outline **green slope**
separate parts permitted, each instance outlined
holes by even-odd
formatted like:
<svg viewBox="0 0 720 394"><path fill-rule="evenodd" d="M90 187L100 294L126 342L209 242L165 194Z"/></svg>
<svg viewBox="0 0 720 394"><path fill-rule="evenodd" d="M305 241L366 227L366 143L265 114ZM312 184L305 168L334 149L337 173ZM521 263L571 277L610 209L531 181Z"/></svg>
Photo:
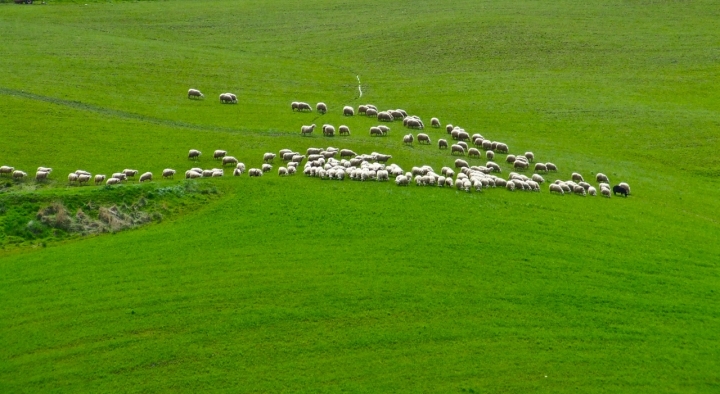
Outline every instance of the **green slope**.
<svg viewBox="0 0 720 394"><path fill-rule="evenodd" d="M263 152L331 145L366 153L384 151L405 169L428 163L438 169L455 159L435 146L402 146L403 126L394 123L389 138L372 138L366 134L374 119L339 116L342 105L372 102L382 109L402 107L428 121L431 116L509 144L512 154L532 150L539 161L554 161L562 170L545 178L568 179L571 172L606 172L614 183L627 180L634 187L631 198L586 198L489 190L482 193L370 183L320 181L300 176L200 180L222 190L222 197L164 222L135 230L48 246L0 249L0 392L61 391L398 392L538 391L555 392L716 392L720 383L718 359L718 203L719 49L718 9L713 2L609 2L591 5L568 2L308 2L174 2L88 3L23 6L0 4L0 34L14 38L0 41L1 162L30 172L39 165L55 167L51 184L37 188L33 180L11 185L0 197L5 205L17 194L73 195L79 192L65 186L65 174L78 168L108 174L128 167L158 173L166 167L186 170L188 148L203 150L202 167L218 166L209 156L214 149L225 149L250 166L259 166ZM312 123L349 124L351 137L300 137L299 127ZM329 103L328 115L291 113L292 100ZM215 97L226 90L239 94L239 106L220 105ZM205 102L185 99L189 86L206 92ZM161 187L183 183L179 180L156 180ZM445 131L427 130L434 143ZM358 74L365 94L357 98Z"/></svg>

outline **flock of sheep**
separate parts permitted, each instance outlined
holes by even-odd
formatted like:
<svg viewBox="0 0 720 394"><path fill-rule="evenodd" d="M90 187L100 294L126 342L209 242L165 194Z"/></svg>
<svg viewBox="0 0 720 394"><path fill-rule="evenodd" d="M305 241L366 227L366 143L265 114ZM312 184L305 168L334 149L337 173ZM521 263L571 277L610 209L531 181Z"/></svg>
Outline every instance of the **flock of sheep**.
<svg viewBox="0 0 720 394"><path fill-rule="evenodd" d="M535 163L535 156L531 151L520 154L510 154L508 145L502 142L488 140L478 133L471 135L461 127L448 124L445 128L446 134L456 142L450 145L446 139L438 139L438 148L442 150L449 148L452 156L467 156L468 160L486 158L484 165L472 165L465 159L455 159L453 168L443 167L438 174L431 166L412 167L411 171L405 171L396 164L386 164L393 156L376 152L368 154L358 154L349 149L327 148L308 148L304 154L290 149L282 149L277 154L270 152L264 154L260 168L250 168L247 172L250 177L259 177L271 171L276 156L285 164L277 169L279 176L290 176L296 174L301 164L303 175L330 180L342 180L346 178L359 181L389 181L392 177L398 186L406 186L412 183L418 186L454 187L467 192L499 187L512 191L518 190L539 192L541 184L546 182L542 174L559 171L554 163ZM185 172L185 179L225 176L225 167L232 166L232 176L242 176L246 171L246 165L223 150L215 150L212 158L221 163L220 168L205 169L194 167ZM367 104L358 106L357 114L375 118L383 122L393 122L401 119L405 128L423 130L424 124L420 117L410 115L402 109L379 111L375 105ZM86 185L92 180L96 184L116 185L135 178L140 171L132 169L125 169L108 177L103 174L93 175L85 170L77 170L67 175L69 184ZM591 185L578 173L572 173L570 180L556 180L548 185L550 193L597 196L598 189ZM614 194L630 195L630 186L625 182L611 187L609 177L599 172L595 177L601 196L610 197ZM425 133L403 135L403 144L432 144L430 136ZM500 177L503 169L495 162L496 154L505 154L505 162L511 165L516 172L509 173L507 179ZM1 166L0 176L11 176L15 179L27 178L28 174L9 166ZM370 126L370 136L387 136L391 128L385 125ZM39 182L47 180L52 172L51 168L39 167L34 178ZM302 112L312 112L312 107L306 102L291 102L291 110ZM237 97L231 93L222 93L219 100L224 103L237 103ZM336 128L326 123L322 128L323 136L335 136ZM199 90L189 89L187 98L198 99L205 97ZM203 153L192 148L188 153L188 159L197 161ZM145 172L138 177L138 182L153 181L153 173ZM301 127L301 135L309 135L315 130L316 124ZM177 171L168 168L162 171L162 178L173 178ZM329 107L323 102L316 104L316 110L324 115ZM344 106L343 116L355 116L354 107ZM341 135L350 135L349 126L342 125L336 130ZM439 118L432 118L430 122L432 128L441 128ZM532 167L534 173L530 177L522 173Z"/></svg>

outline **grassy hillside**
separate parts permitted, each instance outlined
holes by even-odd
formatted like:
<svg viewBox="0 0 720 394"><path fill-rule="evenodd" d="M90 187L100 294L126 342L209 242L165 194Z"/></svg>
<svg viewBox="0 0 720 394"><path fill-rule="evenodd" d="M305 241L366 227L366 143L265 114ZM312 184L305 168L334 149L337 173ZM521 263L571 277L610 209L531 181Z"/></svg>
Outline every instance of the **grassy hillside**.
<svg viewBox="0 0 720 394"><path fill-rule="evenodd" d="M720 385L717 332L720 328L718 255L720 94L718 9L713 2L605 2L601 4L524 1L392 2L218 2L53 2L46 6L0 5L1 48L0 163L31 172L40 165L56 168L48 185L2 179L0 215L6 237L11 212L16 228L40 206L18 201L66 201L72 208L103 194L106 201L186 184L183 180L156 180L153 185L123 185L110 194L65 185L65 174L79 168L105 175L129 167L158 174L168 167L184 172L190 147L204 151L199 167L216 167L210 152L223 148L250 166L260 166L263 152L324 146L389 153L401 167L450 165L455 159L435 146L402 146L403 127L395 122L388 138L371 138L367 131L377 120L339 115L342 106L372 102L380 108L403 108L428 120L431 116L509 144L511 153L534 152L539 162L553 161L561 170L547 179L567 179L574 170L590 178L599 171L632 185L632 197L606 199L495 190L467 193L444 189L277 176L201 179L200 186L220 190L218 196L172 207L172 219L124 232L61 242L32 241L0 252L0 391L139 392L143 391L314 392L619 392L717 392ZM301 124L349 124L351 137L299 136ZM329 103L328 115L292 113L288 105L292 100ZM217 94L228 91L238 94L239 105L219 105ZM208 99L194 102L184 96L189 86L201 89ZM447 134L429 129L433 142Z"/></svg>

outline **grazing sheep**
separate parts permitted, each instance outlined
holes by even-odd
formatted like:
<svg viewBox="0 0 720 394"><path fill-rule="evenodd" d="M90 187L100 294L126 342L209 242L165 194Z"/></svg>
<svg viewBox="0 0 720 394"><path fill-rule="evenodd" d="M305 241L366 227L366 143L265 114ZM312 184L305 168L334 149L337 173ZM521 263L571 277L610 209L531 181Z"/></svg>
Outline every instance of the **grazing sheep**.
<svg viewBox="0 0 720 394"><path fill-rule="evenodd" d="M408 144L412 144L414 140L414 138L412 134L408 134L403 137L403 143Z"/></svg>
<svg viewBox="0 0 720 394"><path fill-rule="evenodd" d="M213 169L212 172L211 177L220 177L224 176L224 170L222 169Z"/></svg>
<svg viewBox="0 0 720 394"><path fill-rule="evenodd" d="M447 149L448 147L448 142L444 139L439 139L438 141L438 145L439 149Z"/></svg>
<svg viewBox="0 0 720 394"><path fill-rule="evenodd" d="M248 172L249 176L252 177L260 177L264 174L263 173L260 169L255 168L251 168Z"/></svg>
<svg viewBox="0 0 720 394"><path fill-rule="evenodd" d="M514 182L507 182L505 186L507 190L511 191L515 191L516 186Z"/></svg>
<svg viewBox="0 0 720 394"><path fill-rule="evenodd" d="M226 156L227 152L224 150L215 150L214 153L213 157L216 161L217 160L221 159Z"/></svg>
<svg viewBox="0 0 720 394"><path fill-rule="evenodd" d="M473 145L478 148L482 148L482 146L484 139L482 138L474 138L473 141Z"/></svg>
<svg viewBox="0 0 720 394"><path fill-rule="evenodd" d="M529 166L530 165L526 162L521 160L517 160L513 163L513 167L518 170L524 170L528 168Z"/></svg>
<svg viewBox="0 0 720 394"><path fill-rule="evenodd" d="M500 173L501 171L501 169L499 165L494 162L490 161L489 160L486 164L486 167L490 169L494 172Z"/></svg>
<svg viewBox="0 0 720 394"><path fill-rule="evenodd" d="M121 172L128 178L132 178L135 177L138 173L139 171L137 170L129 169L125 169ZM88 173L87 175L89 175Z"/></svg>
<svg viewBox="0 0 720 394"><path fill-rule="evenodd" d="M394 119L394 118L391 113L386 111L382 111L382 112L377 113L377 117L378 121L392 122Z"/></svg>
<svg viewBox="0 0 720 394"><path fill-rule="evenodd" d="M537 172L541 172L541 171L546 173L548 172L547 167L545 164L541 163L536 163L534 167L534 171Z"/></svg>
<svg viewBox="0 0 720 394"><path fill-rule="evenodd" d="M486 158L489 160L494 160L495 156L495 154L492 150L488 150L487 152L486 150Z"/></svg>
<svg viewBox="0 0 720 394"><path fill-rule="evenodd" d="M49 172L45 171L37 171L36 173L35 180L37 181L46 180L48 176Z"/></svg>
<svg viewBox="0 0 720 394"><path fill-rule="evenodd" d="M141 175L139 179L139 182L152 181L153 174L150 172L146 172Z"/></svg>
<svg viewBox="0 0 720 394"><path fill-rule="evenodd" d="M525 152L524 156L526 157L529 162L533 162L534 160L534 154L531 152Z"/></svg>
<svg viewBox="0 0 720 394"><path fill-rule="evenodd" d="M164 169L162 172L162 177L165 178L174 178L174 174L177 172L173 169ZM96 182L97 184L97 180L96 178Z"/></svg>
<svg viewBox="0 0 720 394"><path fill-rule="evenodd" d="M369 117L377 117L378 115L378 111L375 109L371 108L367 108L366 112L365 110L365 115Z"/></svg>
<svg viewBox="0 0 720 394"><path fill-rule="evenodd" d="M237 168L235 168L233 172L233 176L241 176L243 173L243 171Z"/></svg>
<svg viewBox="0 0 720 394"><path fill-rule="evenodd" d="M298 102L297 105L297 110L300 111L307 111L312 112L312 108L308 103L302 102Z"/></svg>
<svg viewBox="0 0 720 394"><path fill-rule="evenodd" d="M381 136L383 135L382 130L378 127L374 126L370 128L370 136Z"/></svg>
<svg viewBox="0 0 720 394"><path fill-rule="evenodd" d="M547 169L548 173L550 171L557 172L558 170L556 165L548 162L549 163L545 163L545 165Z"/></svg>
<svg viewBox="0 0 720 394"><path fill-rule="evenodd" d="M454 163L455 164L455 168L469 168L469 164L465 161L460 159L456 159Z"/></svg>
<svg viewBox="0 0 720 394"><path fill-rule="evenodd" d="M515 155L507 155L506 160L506 162L511 164L515 162L516 158Z"/></svg>
<svg viewBox="0 0 720 394"><path fill-rule="evenodd" d="M238 169L242 172L244 172L246 168L245 164L241 162L236 165L236 169Z"/></svg>
<svg viewBox="0 0 720 394"><path fill-rule="evenodd" d="M624 195L622 196L627 197L629 193L628 194L628 190L624 187L620 185L615 185L614 187L613 185L612 191L614 195L619 194Z"/></svg>
<svg viewBox="0 0 720 394"><path fill-rule="evenodd" d="M324 150L321 148L311 148L313 147L306 149L306 153L308 156L311 155L319 154ZM281 152L281 155L285 153L291 153L292 151L288 149L287 150L283 150L283 152Z"/></svg>
<svg viewBox="0 0 720 394"><path fill-rule="evenodd" d="M467 156L469 157L481 158L481 154L479 150L475 148L469 148Z"/></svg>
<svg viewBox="0 0 720 394"><path fill-rule="evenodd" d="M301 135L303 136L311 134L316 126L317 125L313 124L309 126L302 126L301 129Z"/></svg>
<svg viewBox="0 0 720 394"><path fill-rule="evenodd" d="M389 179L389 172L386 170L379 170L378 172L377 170L376 177L377 181L388 181Z"/></svg>
<svg viewBox="0 0 720 394"><path fill-rule="evenodd" d="M222 158L222 166L231 165L235 166L239 162L235 157L231 156L226 156Z"/></svg>
<svg viewBox="0 0 720 394"><path fill-rule="evenodd" d="M584 182L581 182L577 183L581 186L586 189L586 191L592 186L588 183L583 181Z"/></svg>
<svg viewBox="0 0 720 394"><path fill-rule="evenodd" d="M586 196L587 193L585 189L581 186L577 185L578 186L573 187L573 193L580 196Z"/></svg>
<svg viewBox="0 0 720 394"><path fill-rule="evenodd" d="M7 166L3 166L1 167L0 168L0 175L3 174L11 175L15 170L15 168L13 167Z"/></svg>
<svg viewBox="0 0 720 394"><path fill-rule="evenodd" d="M297 170L295 166L289 166L287 170L289 175L293 175L295 174Z"/></svg>
<svg viewBox="0 0 720 394"><path fill-rule="evenodd" d="M460 155L465 155L465 150L462 146L457 144L453 144L451 147L451 154L454 155L457 153L462 154Z"/></svg>
<svg viewBox="0 0 720 394"><path fill-rule="evenodd" d="M359 115L366 114L366 112L368 108L366 105L359 105L358 109L358 113Z"/></svg>
<svg viewBox="0 0 720 394"><path fill-rule="evenodd" d="M588 194L588 195L593 196L597 196L597 191L595 187L590 186L587 190Z"/></svg>
<svg viewBox="0 0 720 394"><path fill-rule="evenodd" d="M448 124L447 126L446 124L446 130L447 134L449 134L453 131L454 127L452 124Z"/></svg>
<svg viewBox="0 0 720 394"><path fill-rule="evenodd" d="M291 109L293 112L299 109L298 108L299 103L295 101L294 100L291 104Z"/></svg>
<svg viewBox="0 0 720 394"><path fill-rule="evenodd" d="M389 133L390 129L390 128L384 125L378 125L377 127L380 129L383 134L383 135L387 135Z"/></svg>
<svg viewBox="0 0 720 394"><path fill-rule="evenodd" d="M340 152L340 154L341 158L348 157L352 157L357 156L357 154L351 150L347 149L342 149Z"/></svg>
<svg viewBox="0 0 720 394"><path fill-rule="evenodd" d="M627 183L623 182L622 182L618 184L620 185L618 186L624 187L626 190L628 195L630 195L631 194L630 187Z"/></svg>
<svg viewBox="0 0 720 394"><path fill-rule="evenodd" d="M572 180L576 182L580 182L584 181L584 180L581 174L574 172L573 171L571 178Z"/></svg>
<svg viewBox="0 0 720 394"><path fill-rule="evenodd" d="M403 175L400 175L396 177L395 180L396 185L401 186L408 186L410 181L410 180L407 176Z"/></svg>
<svg viewBox="0 0 720 394"><path fill-rule="evenodd" d="M603 182L609 184L610 183L609 179L605 174L601 173L597 173L596 176L596 181L599 183Z"/></svg>
<svg viewBox="0 0 720 394"><path fill-rule="evenodd" d="M431 118L431 127L435 128L439 128L441 125L439 119L435 117Z"/></svg>
<svg viewBox="0 0 720 394"><path fill-rule="evenodd" d="M324 125L322 129L324 137L325 136L333 137L335 133L335 129L334 126L330 125Z"/></svg>
<svg viewBox="0 0 720 394"><path fill-rule="evenodd" d="M193 179L202 177L202 173L201 172L197 172L193 170L189 170L185 172L185 179Z"/></svg>
<svg viewBox="0 0 720 394"><path fill-rule="evenodd" d="M190 149L188 155L188 159L197 160L201 154L202 153L198 150L194 149Z"/></svg>
<svg viewBox="0 0 720 394"><path fill-rule="evenodd" d="M345 125L342 125L338 127L339 135L350 135L350 131L349 127Z"/></svg>
<svg viewBox="0 0 720 394"><path fill-rule="evenodd" d="M200 99L204 98L204 96L199 90L190 88L188 91L188 98L191 99Z"/></svg>
<svg viewBox="0 0 720 394"><path fill-rule="evenodd" d="M488 140L483 140L482 144L482 148L485 150L492 150L492 141Z"/></svg>
<svg viewBox="0 0 720 394"><path fill-rule="evenodd" d="M507 145L503 143L496 143L496 147L492 150L496 150L498 152L506 154L508 153L509 149Z"/></svg>
<svg viewBox="0 0 720 394"><path fill-rule="evenodd" d="M316 111L317 109L318 113L324 114L328 111L326 103L320 102L316 104Z"/></svg>
<svg viewBox="0 0 720 394"><path fill-rule="evenodd" d="M611 190L606 188L601 188L601 195L604 197L610 198L611 196Z"/></svg>
<svg viewBox="0 0 720 394"><path fill-rule="evenodd" d="M353 107L349 106L344 106L343 111L343 115L346 116L354 116L354 111Z"/></svg>
<svg viewBox="0 0 720 394"><path fill-rule="evenodd" d="M265 153L263 156L263 161L267 163L269 162L273 162L273 161L276 156L274 153Z"/></svg>
<svg viewBox="0 0 720 394"><path fill-rule="evenodd" d="M284 167L279 167L278 170L278 175L281 176L287 176L288 174L288 169Z"/></svg>
<svg viewBox="0 0 720 394"><path fill-rule="evenodd" d="M95 185L97 185L105 181L106 177L105 175L101 174L96 174L94 178Z"/></svg>
<svg viewBox="0 0 720 394"><path fill-rule="evenodd" d="M420 132L417 136L418 144L422 144L424 143L429 145L431 142L430 138L427 134L421 133Z"/></svg>
<svg viewBox="0 0 720 394"><path fill-rule="evenodd" d="M404 113L398 110L389 110L388 112L392 115L394 119L403 119L407 116Z"/></svg>
<svg viewBox="0 0 720 394"><path fill-rule="evenodd" d="M393 157L390 155L380 154L376 154L376 161L379 163L385 163Z"/></svg>
<svg viewBox="0 0 720 394"><path fill-rule="evenodd" d="M549 187L550 194L554 192L559 194L564 195L564 192L562 187L558 184L550 184Z"/></svg>
<svg viewBox="0 0 720 394"><path fill-rule="evenodd" d="M537 174L533 174L531 179L536 182L541 184L542 183L546 182L545 181L543 177Z"/></svg>
<svg viewBox="0 0 720 394"><path fill-rule="evenodd" d="M121 180L117 178L110 178L106 180L106 185L116 185L121 183Z"/></svg>
<svg viewBox="0 0 720 394"><path fill-rule="evenodd" d="M294 162L298 163L302 163L302 162L306 157L303 155L294 155L291 161Z"/></svg>
<svg viewBox="0 0 720 394"><path fill-rule="evenodd" d="M119 181L123 181L127 180L127 178L126 174L122 173L113 173L111 177L114 178L121 180Z"/></svg>
<svg viewBox="0 0 720 394"><path fill-rule="evenodd" d="M407 128L425 129L424 128L423 122L418 119L412 118L407 118L405 119L406 123Z"/></svg>
<svg viewBox="0 0 720 394"><path fill-rule="evenodd" d="M219 95L220 102L223 104L236 104L237 102L237 98L233 95L230 93L223 93Z"/></svg>
<svg viewBox="0 0 720 394"><path fill-rule="evenodd" d="M91 179L91 175L87 174L80 174L82 175L78 175L77 182L78 180L78 184L87 184L87 182Z"/></svg>
<svg viewBox="0 0 720 394"><path fill-rule="evenodd" d="M268 172L272 170L272 165L268 164L262 164L261 169L262 172L264 173Z"/></svg>
<svg viewBox="0 0 720 394"><path fill-rule="evenodd" d="M470 134L464 131L460 131L459 133L458 131L457 139L460 141L466 141L470 140Z"/></svg>

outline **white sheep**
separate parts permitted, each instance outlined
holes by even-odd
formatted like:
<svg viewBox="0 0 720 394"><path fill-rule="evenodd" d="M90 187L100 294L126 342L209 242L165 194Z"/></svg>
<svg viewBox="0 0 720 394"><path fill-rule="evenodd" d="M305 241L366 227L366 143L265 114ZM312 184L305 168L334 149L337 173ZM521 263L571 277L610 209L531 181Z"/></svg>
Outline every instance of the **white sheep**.
<svg viewBox="0 0 720 394"><path fill-rule="evenodd" d="M224 150L215 150L213 156L214 159L217 160L224 158L227 154L228 153Z"/></svg>
<svg viewBox="0 0 720 394"><path fill-rule="evenodd" d="M318 102L316 106L316 111L317 109L318 113L324 114L326 113L328 109L326 104L322 102Z"/></svg>
<svg viewBox="0 0 720 394"><path fill-rule="evenodd" d="M392 122L394 119L394 118L390 112L384 111L380 111L382 112L378 112L377 117L378 121Z"/></svg>
<svg viewBox="0 0 720 394"><path fill-rule="evenodd" d="M545 163L545 165L547 169L548 172L551 171L557 172L558 170L556 165L552 163L548 162L549 163Z"/></svg>
<svg viewBox="0 0 720 394"><path fill-rule="evenodd" d="M287 176L288 174L288 169L285 167L279 167L278 170L278 175L281 176Z"/></svg>
<svg viewBox="0 0 720 394"><path fill-rule="evenodd" d="M11 175L15 170L15 168L14 167L6 166L1 166L0 169L0 175L3 174Z"/></svg>
<svg viewBox="0 0 720 394"><path fill-rule="evenodd" d="M236 164L236 169L238 169L242 172L245 172L246 168L245 164L241 162L240 162Z"/></svg>
<svg viewBox="0 0 720 394"><path fill-rule="evenodd" d="M487 152L486 150L486 158L489 160L494 160L495 156L495 154L492 150L488 150Z"/></svg>
<svg viewBox="0 0 720 394"><path fill-rule="evenodd" d="M191 99L200 99L204 98L204 96L199 90L191 88L191 89L188 90L188 98Z"/></svg>
<svg viewBox="0 0 720 394"><path fill-rule="evenodd" d="M302 136L309 135L315 130L313 129L317 126L314 124L313 124L309 126L302 126L301 129L301 134Z"/></svg>
<svg viewBox="0 0 720 394"><path fill-rule="evenodd" d="M408 186L409 184L410 179L406 176L404 175L400 175L396 177L395 180L396 185L401 186Z"/></svg>
<svg viewBox="0 0 720 394"><path fill-rule="evenodd" d="M97 185L105 181L106 177L104 174L96 174L94 178L95 185Z"/></svg>
<svg viewBox="0 0 720 394"><path fill-rule="evenodd" d="M239 163L238 159L232 156L226 156L222 158L222 166L231 165L235 166L236 165Z"/></svg>
<svg viewBox="0 0 720 394"><path fill-rule="evenodd" d="M252 177L260 177L264 174L263 173L260 169L255 168L251 168L248 172L249 176Z"/></svg>
<svg viewBox="0 0 720 394"><path fill-rule="evenodd" d="M469 148L467 153L468 157L472 157L479 158L481 157L481 155L480 151L476 148Z"/></svg>
<svg viewBox="0 0 720 394"><path fill-rule="evenodd" d="M70 184L75 183L76 183L78 179L78 175L75 173L70 173L68 176L68 181Z"/></svg>
<svg viewBox="0 0 720 394"><path fill-rule="evenodd" d="M263 173L268 172L272 170L272 165L268 164L262 164L261 169L261 170Z"/></svg>
<svg viewBox="0 0 720 394"><path fill-rule="evenodd" d="M455 164L455 168L469 168L469 164L465 161L460 159L456 159L454 163Z"/></svg>
<svg viewBox="0 0 720 394"><path fill-rule="evenodd" d="M162 177L165 178L174 178L176 171L173 169L172 169L167 168L162 171Z"/></svg>
<svg viewBox="0 0 720 394"><path fill-rule="evenodd" d="M576 185L578 186L573 187L573 193L577 195L584 196L586 196L586 190L582 186Z"/></svg>
<svg viewBox="0 0 720 394"><path fill-rule="evenodd" d="M506 162L511 164L515 162L516 158L516 156L514 155L507 155L506 158Z"/></svg>
<svg viewBox="0 0 720 394"><path fill-rule="evenodd" d="M414 140L414 138L412 134L408 134L403 137L403 143L408 144L412 144Z"/></svg>
<svg viewBox="0 0 720 394"><path fill-rule="evenodd" d="M270 152L263 154L263 161L267 163L269 162L273 162L273 161L276 156L274 153L268 153Z"/></svg>
<svg viewBox="0 0 720 394"><path fill-rule="evenodd" d="M435 117L431 118L431 127L435 128L439 128L441 125L439 119Z"/></svg>
<svg viewBox="0 0 720 394"><path fill-rule="evenodd" d="M233 104L237 103L237 99L235 95L230 93L223 93L219 95L219 99L222 104Z"/></svg>
<svg viewBox="0 0 720 394"><path fill-rule="evenodd" d="M537 174L533 174L531 179L536 182L539 183L544 183L545 181L543 177Z"/></svg>
<svg viewBox="0 0 720 394"><path fill-rule="evenodd" d="M36 173L35 180L37 181L46 180L49 174L49 172L45 171L37 171Z"/></svg>
<svg viewBox="0 0 720 394"><path fill-rule="evenodd" d="M448 142L444 139L439 139L438 141L438 145L439 149L447 149L448 147Z"/></svg>
<svg viewBox="0 0 720 394"><path fill-rule="evenodd" d="M288 175L295 175L297 170L295 166L289 166L287 169Z"/></svg>
<svg viewBox="0 0 720 394"><path fill-rule="evenodd" d="M193 179L202 177L202 173L197 172L192 170L189 170L185 172L185 178L188 179Z"/></svg>
<svg viewBox="0 0 720 394"><path fill-rule="evenodd" d="M426 134L422 133L418 133L417 136L418 144L422 144L424 143L429 145L431 142L430 137Z"/></svg>
<svg viewBox="0 0 720 394"><path fill-rule="evenodd" d="M596 180L598 183L602 182L610 184L608 183L610 183L609 179L605 174L601 173L597 173L596 176Z"/></svg>
<svg viewBox="0 0 720 394"><path fill-rule="evenodd" d="M375 109L371 108L367 108L366 112L365 110L365 115L369 117L375 117L378 115L378 111Z"/></svg>
<svg viewBox="0 0 720 394"><path fill-rule="evenodd" d="M327 124L325 125L323 125L322 130L324 136L326 136L333 137L335 134L335 130L334 126Z"/></svg>
<svg viewBox="0 0 720 394"><path fill-rule="evenodd" d="M121 183L121 180L117 178L110 178L106 180L106 185L116 185Z"/></svg>
<svg viewBox="0 0 720 394"><path fill-rule="evenodd" d="M233 176L241 176L243 173L243 171L238 168L235 168L233 171Z"/></svg>
<svg viewBox="0 0 720 394"><path fill-rule="evenodd" d="M46 167L41 167L43 166L37 168L38 173L39 172L46 172L50 173L52 172L52 168Z"/></svg>
<svg viewBox="0 0 720 394"><path fill-rule="evenodd" d="M571 178L572 180L576 182L580 182L584 181L584 180L581 174L574 172L573 171Z"/></svg>
<svg viewBox="0 0 720 394"><path fill-rule="evenodd" d="M198 150L194 149L190 149L188 155L188 159L197 160L201 154L202 153Z"/></svg>
<svg viewBox="0 0 720 394"><path fill-rule="evenodd" d="M308 103L302 102L298 102L297 105L297 110L300 111L307 111L312 112L312 108Z"/></svg>
<svg viewBox="0 0 720 394"><path fill-rule="evenodd" d="M628 183L622 182L617 185L626 189L628 195L630 195L631 194L630 189L630 187Z"/></svg>
<svg viewBox="0 0 720 394"><path fill-rule="evenodd" d="M605 197L610 198L612 194L611 190L607 188L601 188L601 195Z"/></svg>
<svg viewBox="0 0 720 394"><path fill-rule="evenodd" d="M371 126L369 130L370 136L381 136L383 135L382 131L379 127L373 126L372 128Z"/></svg>
<svg viewBox="0 0 720 394"><path fill-rule="evenodd" d="M540 171L547 173L548 171L547 166L543 163L536 163L534 167L534 171L537 172L542 172Z"/></svg>
<svg viewBox="0 0 720 394"><path fill-rule="evenodd" d="M77 182L78 180L78 184L87 184L87 182L91 179L91 175L83 174L79 175L78 174Z"/></svg>
<svg viewBox="0 0 720 394"><path fill-rule="evenodd" d="M564 195L564 192L562 186L558 184L554 184L554 183L549 185L549 190L552 194L554 192L559 194Z"/></svg>
<svg viewBox="0 0 720 394"><path fill-rule="evenodd" d="M341 125L338 129L339 135L350 135L350 131L349 127L345 125Z"/></svg>
<svg viewBox="0 0 720 394"><path fill-rule="evenodd" d="M451 147L451 154L454 155L457 153L462 154L460 155L465 155L465 150L461 145L457 144L453 144Z"/></svg>
<svg viewBox="0 0 720 394"><path fill-rule="evenodd" d="M352 157L357 156L357 152L356 154L354 151L347 149L342 149L341 151L340 149L340 154L341 158L348 157Z"/></svg>
<svg viewBox="0 0 720 394"><path fill-rule="evenodd" d="M152 181L153 175L151 172L144 172L139 178L139 182Z"/></svg>
<svg viewBox="0 0 720 394"><path fill-rule="evenodd" d="M349 106L344 106L343 111L343 115L346 116L354 116L354 111L353 107Z"/></svg>
<svg viewBox="0 0 720 394"><path fill-rule="evenodd" d="M528 168L529 166L529 164L525 161L521 160L517 160L513 163L513 167L518 170L523 170Z"/></svg>
<svg viewBox="0 0 720 394"><path fill-rule="evenodd" d="M534 160L534 154L531 152L525 152L524 156L526 157L529 162L533 162Z"/></svg>
<svg viewBox="0 0 720 394"><path fill-rule="evenodd" d="M494 149L492 150L496 150L498 152L507 154L509 150L508 145L503 143L496 143L496 145Z"/></svg>
<svg viewBox="0 0 720 394"><path fill-rule="evenodd" d="M114 178L121 180L119 181L123 181L127 180L127 178L126 174L122 173L113 173L111 177Z"/></svg>

